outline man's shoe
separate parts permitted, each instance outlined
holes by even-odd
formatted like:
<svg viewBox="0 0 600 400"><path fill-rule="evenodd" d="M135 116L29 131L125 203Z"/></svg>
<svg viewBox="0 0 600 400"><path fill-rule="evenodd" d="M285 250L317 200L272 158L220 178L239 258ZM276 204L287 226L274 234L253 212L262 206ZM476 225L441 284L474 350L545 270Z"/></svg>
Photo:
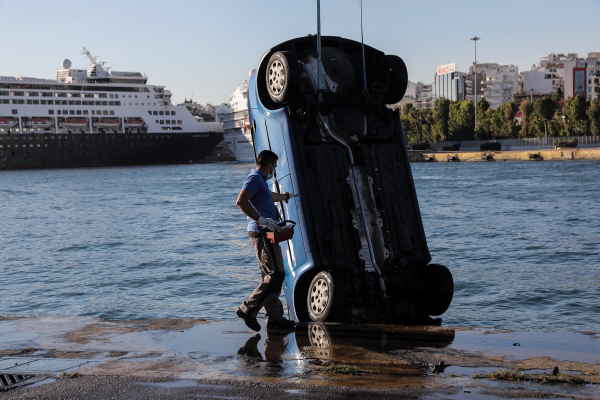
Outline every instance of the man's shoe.
<svg viewBox="0 0 600 400"><path fill-rule="evenodd" d="M262 355L258 350L257 346L261 338L261 334L256 334L250 338L238 351L237 355L243 355L248 357L262 359Z"/></svg>
<svg viewBox="0 0 600 400"><path fill-rule="evenodd" d="M294 321L284 318L280 319L282 320L268 320L267 323L267 330L277 330L290 331L294 331L296 327L296 323Z"/></svg>
<svg viewBox="0 0 600 400"><path fill-rule="evenodd" d="M236 312L237 316L243 319L246 326L255 331L260 331L261 327L256 318L243 312L242 310L238 308Z"/></svg>

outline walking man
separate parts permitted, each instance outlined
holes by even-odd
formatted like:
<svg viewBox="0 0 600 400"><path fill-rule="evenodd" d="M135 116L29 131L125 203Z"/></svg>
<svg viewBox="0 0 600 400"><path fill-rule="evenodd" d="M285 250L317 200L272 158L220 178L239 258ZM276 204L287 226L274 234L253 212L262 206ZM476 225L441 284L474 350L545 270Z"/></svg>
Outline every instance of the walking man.
<svg viewBox="0 0 600 400"><path fill-rule="evenodd" d="M262 278L261 282L247 300L243 302L236 312L249 328L255 331L259 331L261 327L256 318L260 309L264 307L267 319L267 330L273 329L290 330L295 329L295 322L284 318L283 306L279 298L285 275L282 252L279 244L273 244L267 240L263 227L273 231L279 230L277 210L274 203L283 201L287 202L292 195L288 192L281 194L270 191L266 181L272 177L277 166L278 155L268 150L264 150L257 157L257 168L250 173L244 182L236 203L241 210L248 218L248 234L255 251Z"/></svg>

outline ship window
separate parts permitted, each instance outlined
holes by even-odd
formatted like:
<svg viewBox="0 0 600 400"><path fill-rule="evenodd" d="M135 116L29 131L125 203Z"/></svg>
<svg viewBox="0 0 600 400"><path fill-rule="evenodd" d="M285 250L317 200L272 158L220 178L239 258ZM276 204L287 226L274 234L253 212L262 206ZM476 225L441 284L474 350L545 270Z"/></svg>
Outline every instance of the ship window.
<svg viewBox="0 0 600 400"><path fill-rule="evenodd" d="M75 101L75 105L82 105L82 102L80 101Z"/></svg>
<svg viewBox="0 0 600 400"><path fill-rule="evenodd" d="M182 120L178 120L178 124L182 124Z"/></svg>
<svg viewBox="0 0 600 400"><path fill-rule="evenodd" d="M166 120L166 124L170 124L172 122L170 120Z"/></svg>
<svg viewBox="0 0 600 400"><path fill-rule="evenodd" d="M78 115L82 115L82 111L80 110L76 110L76 114Z"/></svg>
<svg viewBox="0 0 600 400"><path fill-rule="evenodd" d="M147 98L150 98L149 94L148 96L147 94Z"/></svg>
<svg viewBox="0 0 600 400"><path fill-rule="evenodd" d="M153 111L152 114L153 115L158 115L158 112L157 111Z"/></svg>
<svg viewBox="0 0 600 400"><path fill-rule="evenodd" d="M108 111L107 110L103 110L102 113L104 115L108 115Z"/></svg>
<svg viewBox="0 0 600 400"><path fill-rule="evenodd" d="M115 115L115 111L114 110L110 110L109 113L111 115Z"/></svg>
<svg viewBox="0 0 600 400"><path fill-rule="evenodd" d="M160 124L164 124L164 120L160 120Z"/></svg>
<svg viewBox="0 0 600 400"><path fill-rule="evenodd" d="M107 106L108 104L108 102L107 101L103 101L102 104L102 105Z"/></svg>
<svg viewBox="0 0 600 400"><path fill-rule="evenodd" d="M83 115L88 115L88 110L83 110Z"/></svg>
<svg viewBox="0 0 600 400"><path fill-rule="evenodd" d="M116 106L120 106L121 105L120 101L116 101L115 104Z"/></svg>
<svg viewBox="0 0 600 400"><path fill-rule="evenodd" d="M136 107L138 104L139 103L135 103Z"/></svg>
<svg viewBox="0 0 600 400"><path fill-rule="evenodd" d="M159 111L159 115L164 115L164 111Z"/></svg>
<svg viewBox="0 0 600 400"><path fill-rule="evenodd" d="M152 113L149 109L148 111L149 115L152 115Z"/></svg>
<svg viewBox="0 0 600 400"><path fill-rule="evenodd" d="M155 120L158 125L159 121L160 120Z"/></svg>
<svg viewBox="0 0 600 400"><path fill-rule="evenodd" d="M112 98L113 98L113 94L110 94L109 97Z"/></svg>
<svg viewBox="0 0 600 400"><path fill-rule="evenodd" d="M110 106L114 106L114 104L115 106L114 101L109 101L108 104Z"/></svg>
<svg viewBox="0 0 600 400"><path fill-rule="evenodd" d="M50 115L54 115L54 110L48 110L48 114Z"/></svg>
<svg viewBox="0 0 600 400"><path fill-rule="evenodd" d="M75 115L75 111L73 110L69 110L69 114L71 115Z"/></svg>
<svg viewBox="0 0 600 400"><path fill-rule="evenodd" d="M137 95L135 95L135 98L137 98Z"/></svg>
<svg viewBox="0 0 600 400"><path fill-rule="evenodd" d="M118 98L119 96L120 95L116 94L115 93L114 98Z"/></svg>
<svg viewBox="0 0 600 400"><path fill-rule="evenodd" d="M176 113L177 112L173 111L172 110L171 115L176 115Z"/></svg>
<svg viewBox="0 0 600 400"><path fill-rule="evenodd" d="M12 110L12 114L18 114L18 110L14 109Z"/></svg>
<svg viewBox="0 0 600 400"><path fill-rule="evenodd" d="M89 105L89 102L88 101L84 101L83 100L82 105Z"/></svg>
<svg viewBox="0 0 600 400"><path fill-rule="evenodd" d="M33 100L33 104L39 104L39 100Z"/></svg>

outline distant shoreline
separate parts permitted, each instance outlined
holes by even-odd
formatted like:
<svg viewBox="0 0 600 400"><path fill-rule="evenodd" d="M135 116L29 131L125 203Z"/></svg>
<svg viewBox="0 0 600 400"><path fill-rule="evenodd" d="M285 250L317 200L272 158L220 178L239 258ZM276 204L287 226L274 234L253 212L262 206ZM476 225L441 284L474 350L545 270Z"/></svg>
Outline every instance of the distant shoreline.
<svg viewBox="0 0 600 400"><path fill-rule="evenodd" d="M409 162L479 162L502 161L559 161L582 160L600 160L600 147L586 147L584 148L572 148L540 149L505 151L453 151L419 150L408 150L409 158Z"/></svg>

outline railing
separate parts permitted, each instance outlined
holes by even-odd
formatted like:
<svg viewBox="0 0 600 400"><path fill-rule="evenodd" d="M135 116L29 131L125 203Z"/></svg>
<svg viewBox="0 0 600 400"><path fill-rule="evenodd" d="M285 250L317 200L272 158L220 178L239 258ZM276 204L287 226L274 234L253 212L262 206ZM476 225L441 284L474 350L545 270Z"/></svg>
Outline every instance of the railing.
<svg viewBox="0 0 600 400"><path fill-rule="evenodd" d="M433 149L440 150L444 147L448 147L460 142L461 146L460 150L474 150L479 151L481 144L493 142L500 142L503 150L517 150L523 147L536 147L553 148L553 139L566 140L578 139L578 147L592 147L591 145L596 144L600 146L600 136L596 135L597 136L581 136L559 137L548 137L547 139L544 137L512 139L488 140L456 141L448 141L431 143L430 148Z"/></svg>

